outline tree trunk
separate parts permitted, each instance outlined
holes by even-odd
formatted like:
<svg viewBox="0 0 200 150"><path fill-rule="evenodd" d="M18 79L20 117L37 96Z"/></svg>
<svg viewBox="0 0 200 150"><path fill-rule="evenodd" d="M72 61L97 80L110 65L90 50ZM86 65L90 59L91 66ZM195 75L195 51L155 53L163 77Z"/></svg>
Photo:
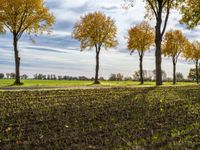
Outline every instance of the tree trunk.
<svg viewBox="0 0 200 150"><path fill-rule="evenodd" d="M173 59L173 83L175 86L176 82L176 63L174 57Z"/></svg>
<svg viewBox="0 0 200 150"><path fill-rule="evenodd" d="M96 51L96 66L95 75L95 79L94 84L99 84L100 82L98 80L99 66L99 57L100 49Z"/></svg>
<svg viewBox="0 0 200 150"><path fill-rule="evenodd" d="M198 85L199 83L199 75L198 64L198 60L196 60L196 81Z"/></svg>
<svg viewBox="0 0 200 150"><path fill-rule="evenodd" d="M13 44L14 48L15 62L15 80L14 84L17 85L21 85L20 78L20 59L18 49L18 42L16 34L13 34Z"/></svg>
<svg viewBox="0 0 200 150"><path fill-rule="evenodd" d="M140 80L141 84L144 84L143 69L143 56L140 56Z"/></svg>
<svg viewBox="0 0 200 150"><path fill-rule="evenodd" d="M162 35L161 31L162 17L162 5L159 10L161 10L158 13L157 21L155 29L156 29L155 34L156 34L155 38L156 50L155 54L156 60L155 64L156 68L156 84L157 86L162 85L162 72L161 65L162 61L161 54L161 49Z"/></svg>

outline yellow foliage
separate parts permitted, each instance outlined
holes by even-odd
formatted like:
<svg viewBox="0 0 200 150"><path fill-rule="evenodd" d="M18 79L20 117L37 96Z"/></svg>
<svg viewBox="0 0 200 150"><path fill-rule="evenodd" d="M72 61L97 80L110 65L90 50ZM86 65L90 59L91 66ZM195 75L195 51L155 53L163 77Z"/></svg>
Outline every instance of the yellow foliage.
<svg viewBox="0 0 200 150"><path fill-rule="evenodd" d="M182 14L183 14L182 16L181 23L185 23L189 28L193 28L198 25L200 24L200 0L185 0L185 3L183 7L182 8Z"/></svg>
<svg viewBox="0 0 200 150"><path fill-rule="evenodd" d="M181 31L179 30L172 30L168 31L165 35L164 39L164 43L162 47L162 53L166 56L172 57L177 59L180 54L187 48L188 41Z"/></svg>
<svg viewBox="0 0 200 150"><path fill-rule="evenodd" d="M81 48L82 50L88 47L91 48L95 46L96 47L96 51L97 49L99 50L101 46L105 46L103 47L108 48L115 47L117 44L116 36L117 32L117 28L114 21L109 17L108 17L104 14L100 12L93 12L95 13L90 13L82 17L81 16L81 20L75 24L74 29L72 35L73 38L79 40L81 43Z"/></svg>
<svg viewBox="0 0 200 150"><path fill-rule="evenodd" d="M42 0L0 0L0 22L6 27L14 34L16 35L18 39L19 39L24 32L33 33L41 33L46 30L49 31L50 27L54 22L55 19L53 15L49 13L49 9L48 8L44 6L44 1Z"/></svg>
<svg viewBox="0 0 200 150"><path fill-rule="evenodd" d="M190 60L194 60L195 61L200 60L200 42L199 41L195 41L191 43L188 43L187 49L185 49L184 54L185 58Z"/></svg>
<svg viewBox="0 0 200 150"><path fill-rule="evenodd" d="M130 28L128 32L128 48L131 52L131 53L135 51L136 49L139 52L143 52L151 48L149 47L152 46L154 42L154 29L147 23L149 22L143 21L143 22L139 24L134 27Z"/></svg>

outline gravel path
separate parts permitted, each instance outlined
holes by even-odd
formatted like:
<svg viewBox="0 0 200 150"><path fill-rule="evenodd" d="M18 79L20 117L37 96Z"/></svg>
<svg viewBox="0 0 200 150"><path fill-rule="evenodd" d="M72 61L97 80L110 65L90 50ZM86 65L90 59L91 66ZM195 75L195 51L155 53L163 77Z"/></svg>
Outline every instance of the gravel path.
<svg viewBox="0 0 200 150"><path fill-rule="evenodd" d="M53 87L49 86L37 86L25 87L21 86L23 87L0 87L0 90L3 91L8 91L23 90L48 90L63 89L96 89L109 88L113 88L110 86L51 86Z"/></svg>

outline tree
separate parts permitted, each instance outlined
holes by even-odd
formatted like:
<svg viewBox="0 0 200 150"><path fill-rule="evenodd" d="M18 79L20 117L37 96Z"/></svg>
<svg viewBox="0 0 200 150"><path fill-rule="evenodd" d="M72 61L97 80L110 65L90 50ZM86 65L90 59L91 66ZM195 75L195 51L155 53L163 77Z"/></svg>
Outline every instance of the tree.
<svg viewBox="0 0 200 150"><path fill-rule="evenodd" d="M128 76L126 76L125 78L124 76L124 81L129 81L133 80L132 77Z"/></svg>
<svg viewBox="0 0 200 150"><path fill-rule="evenodd" d="M110 81L122 81L123 79L123 75L120 73L116 73L118 74L111 74L109 78Z"/></svg>
<svg viewBox="0 0 200 150"><path fill-rule="evenodd" d="M0 79L3 79L4 78L4 74L2 73L0 73Z"/></svg>
<svg viewBox="0 0 200 150"><path fill-rule="evenodd" d="M182 19L180 21L181 23L185 23L188 27L189 28L193 28L200 24L200 0L186 0L185 5L184 4L181 10L182 14Z"/></svg>
<svg viewBox="0 0 200 150"><path fill-rule="evenodd" d="M28 75L24 74L22 76L21 74L21 79L25 79L24 80L28 79Z"/></svg>
<svg viewBox="0 0 200 150"><path fill-rule="evenodd" d="M182 14L182 19L180 21L181 23L185 23L187 26L187 27L191 29L199 25L200 25L200 0L186 0L186 1L181 10ZM188 51L185 53L186 55L187 60L188 58L192 59L195 63L196 69L196 79L197 83L199 83L199 79L198 77L199 75L198 66L200 51L198 50L199 48L199 42L194 42L191 47L192 48L188 48Z"/></svg>
<svg viewBox="0 0 200 150"><path fill-rule="evenodd" d="M91 79L86 78L88 77L83 76L79 76L78 79L79 80L86 81Z"/></svg>
<svg viewBox="0 0 200 150"><path fill-rule="evenodd" d="M139 72L141 71L135 71L133 75L133 80L135 81L139 81L140 79L140 73Z"/></svg>
<svg viewBox="0 0 200 150"><path fill-rule="evenodd" d="M162 79L165 80L167 79L167 74L164 69L163 71L162 69ZM154 78L155 80L156 78L156 70L154 70L152 71Z"/></svg>
<svg viewBox="0 0 200 150"><path fill-rule="evenodd" d="M16 78L16 74L14 73L10 73L10 79L15 79Z"/></svg>
<svg viewBox="0 0 200 150"><path fill-rule="evenodd" d="M121 73L117 73L116 76L117 81L122 81L123 79L123 75Z"/></svg>
<svg viewBox="0 0 200 150"><path fill-rule="evenodd" d="M199 83L199 77L198 79L199 75L199 69L198 71L200 56L200 42L196 41L192 42L194 43L188 43L187 47L188 46L186 50L185 48L184 55L187 60L191 60L195 63L196 75L196 82Z"/></svg>
<svg viewBox="0 0 200 150"><path fill-rule="evenodd" d="M99 80L104 81L105 80L104 77L100 77Z"/></svg>
<svg viewBox="0 0 200 150"><path fill-rule="evenodd" d="M60 74L58 77L58 80L63 80L63 78Z"/></svg>
<svg viewBox="0 0 200 150"><path fill-rule="evenodd" d="M6 73L6 78L9 79L10 77L10 73Z"/></svg>
<svg viewBox="0 0 200 150"><path fill-rule="evenodd" d="M116 81L116 74L114 74L112 73L109 78L109 81Z"/></svg>
<svg viewBox="0 0 200 150"><path fill-rule="evenodd" d="M164 42L162 49L162 54L163 52L164 56L167 56L171 58L172 58L173 66L173 84L176 84L176 65L179 57L182 52L187 48L187 44L188 42L186 38L182 33L180 30L172 30L168 31L165 35Z"/></svg>
<svg viewBox="0 0 200 150"><path fill-rule="evenodd" d="M154 75L153 71L143 70L143 75L144 81L152 81L153 79L153 73ZM133 80L136 81L140 81L140 70L136 71L135 71L133 75Z"/></svg>
<svg viewBox="0 0 200 150"><path fill-rule="evenodd" d="M182 73L181 72L177 72L176 75L177 82L178 81L183 81L184 79L184 77Z"/></svg>
<svg viewBox="0 0 200 150"><path fill-rule="evenodd" d="M96 53L96 64L95 75L95 79L94 83L97 84L99 83L98 79L99 67L99 55L102 47L104 47L106 49L115 47L117 44L116 36L117 30L117 28L114 21L109 17L108 17L104 14L100 12L93 12L95 13L90 13L82 17L81 16L81 20L75 24L74 29L72 35L73 38L79 40L81 43L80 48L81 46L81 50L83 50L87 48L91 49L94 47L95 47Z"/></svg>
<svg viewBox="0 0 200 150"><path fill-rule="evenodd" d="M166 29L169 16L171 9L172 9L178 6L178 2L184 1L182 0L143 0L146 2L146 6L148 17L152 18L153 16L156 20L155 33L155 42L156 48L155 55L156 59L155 63L156 67L156 85L162 85L162 70L161 65L162 61L161 52L161 45L164 34ZM131 6L132 7L135 0L123 0L126 2L127 6Z"/></svg>
<svg viewBox="0 0 200 150"><path fill-rule="evenodd" d="M144 83L143 68L143 59L145 51L149 50L151 46L154 42L154 31L152 27L148 24L148 22L143 21L143 22L139 24L134 27L130 28L128 32L128 48L131 52L131 54L136 50L137 50L139 57L140 66L139 64L140 70L140 81L142 85Z"/></svg>
<svg viewBox="0 0 200 150"><path fill-rule="evenodd" d="M195 81L197 78L196 72L196 68L191 68L188 75L188 79L193 80L191 81ZM198 70L200 73L200 67L199 65ZM199 73L198 80L200 80L200 75Z"/></svg>
<svg viewBox="0 0 200 150"><path fill-rule="evenodd" d="M15 72L16 76L14 85L15 84L17 85L21 84L20 79L20 60L18 48L18 42L21 37L24 33L25 32L29 34L33 33L36 34L41 33L44 31L50 31L50 27L52 26L54 22L54 18L52 14L50 14L48 8L44 6L44 1L42 0L0 0L0 23L12 33L13 37L13 41L15 60Z"/></svg>

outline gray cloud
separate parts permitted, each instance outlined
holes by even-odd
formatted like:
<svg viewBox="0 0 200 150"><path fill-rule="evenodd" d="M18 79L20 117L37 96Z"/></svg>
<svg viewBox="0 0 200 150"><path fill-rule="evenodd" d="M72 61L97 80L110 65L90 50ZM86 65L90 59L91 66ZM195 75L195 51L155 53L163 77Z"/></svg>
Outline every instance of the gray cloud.
<svg viewBox="0 0 200 150"><path fill-rule="evenodd" d="M71 31L73 29L74 23L75 22L69 21L66 19L66 21L56 21L55 25L53 27L54 30L65 31Z"/></svg>

